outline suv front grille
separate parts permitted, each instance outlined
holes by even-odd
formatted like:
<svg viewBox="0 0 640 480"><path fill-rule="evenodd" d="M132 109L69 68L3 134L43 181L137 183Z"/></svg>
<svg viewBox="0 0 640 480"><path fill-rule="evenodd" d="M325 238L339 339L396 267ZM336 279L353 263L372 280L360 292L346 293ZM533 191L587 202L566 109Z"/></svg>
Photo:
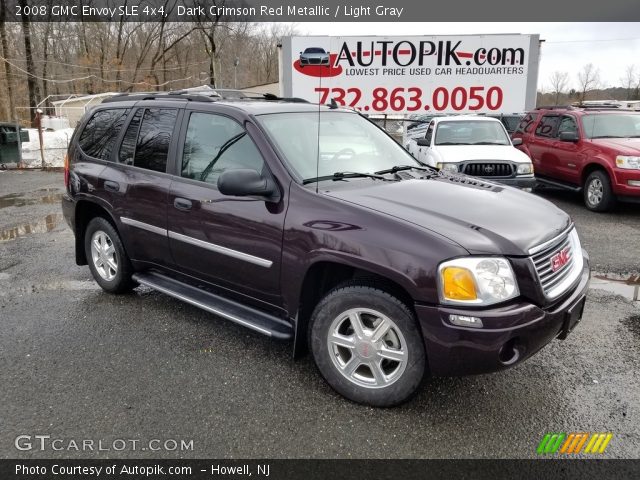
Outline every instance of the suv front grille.
<svg viewBox="0 0 640 480"><path fill-rule="evenodd" d="M486 177L509 177L513 176L515 172L514 165L507 163L467 163L462 166L462 173L473 176Z"/></svg>
<svg viewBox="0 0 640 480"><path fill-rule="evenodd" d="M582 253L578 237L575 229L572 229L550 247L534 254L530 257L533 263L543 292L546 297L550 299L556 298L564 293L570 287L580 274L582 270Z"/></svg>

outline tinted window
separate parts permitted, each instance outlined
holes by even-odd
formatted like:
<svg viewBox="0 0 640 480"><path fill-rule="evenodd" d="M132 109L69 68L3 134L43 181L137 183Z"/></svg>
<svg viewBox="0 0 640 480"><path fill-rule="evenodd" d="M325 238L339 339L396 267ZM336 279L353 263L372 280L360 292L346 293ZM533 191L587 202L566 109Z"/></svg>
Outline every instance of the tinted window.
<svg viewBox="0 0 640 480"><path fill-rule="evenodd" d="M535 131L536 136L549 137L554 137L556 134L557 128L560 118L559 116L555 115L544 115L541 120Z"/></svg>
<svg viewBox="0 0 640 480"><path fill-rule="evenodd" d="M152 108L150 109L141 109L136 112L129 125L123 139L118 156L120 162L125 164L165 173L169 146L178 111L174 109L166 109Z"/></svg>
<svg viewBox="0 0 640 480"><path fill-rule="evenodd" d="M138 109L134 115L125 133L123 140L121 144L118 158L119 162L128 165L133 165L133 161L141 116L142 116L143 109Z"/></svg>
<svg viewBox="0 0 640 480"><path fill-rule="evenodd" d="M181 173L183 177L195 179L216 185L219 175L223 172L230 169L253 169L261 173L264 165L263 160L257 148L240 124L224 116L202 113L192 113L189 120L183 155Z"/></svg>
<svg viewBox="0 0 640 480"><path fill-rule="evenodd" d="M104 160L110 160L118 136L123 126L130 109L110 109L96 112L91 118L80 135L78 142L81 149L86 155Z"/></svg>

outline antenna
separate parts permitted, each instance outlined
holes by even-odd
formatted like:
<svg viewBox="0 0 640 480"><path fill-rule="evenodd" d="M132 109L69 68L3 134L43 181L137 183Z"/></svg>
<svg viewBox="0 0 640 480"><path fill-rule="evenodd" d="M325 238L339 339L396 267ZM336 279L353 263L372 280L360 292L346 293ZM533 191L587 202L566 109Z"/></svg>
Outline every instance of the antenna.
<svg viewBox="0 0 640 480"><path fill-rule="evenodd" d="M305 64L308 66L313 66L317 65L319 67L318 110L317 144L316 167L316 193L319 193L319 173L320 151L320 126L321 118L322 96L322 75L324 67L330 68L330 54L323 49L325 48L314 47L310 48L306 48L302 53L301 51L299 60L301 69ZM335 100L332 100L332 106L335 105Z"/></svg>

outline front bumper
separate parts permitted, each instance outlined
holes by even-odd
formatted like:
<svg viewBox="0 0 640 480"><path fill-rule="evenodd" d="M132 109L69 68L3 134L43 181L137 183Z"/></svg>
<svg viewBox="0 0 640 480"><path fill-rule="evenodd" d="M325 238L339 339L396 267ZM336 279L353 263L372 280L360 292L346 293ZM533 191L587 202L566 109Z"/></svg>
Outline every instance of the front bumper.
<svg viewBox="0 0 640 480"><path fill-rule="evenodd" d="M559 303L545 310L531 303L522 302L506 306L480 310L474 310L440 306L415 305L417 314L424 338L430 372L434 376L454 376L487 373L508 368L527 359L555 338L564 338L580 319L590 278L588 256L583 249L584 265L583 271L578 281ZM470 315L481 318L484 326L480 328L459 327L449 324L449 314Z"/></svg>
<svg viewBox="0 0 640 480"><path fill-rule="evenodd" d="M612 180L612 187L615 194L622 198L621 199L629 201L638 201L640 198L640 186L630 184L629 182L640 182L640 170L618 169L613 169L614 177Z"/></svg>
<svg viewBox="0 0 640 480"><path fill-rule="evenodd" d="M522 189L533 189L536 185L536 178L532 175L530 176L514 177L510 178L498 179L493 179L487 176L486 179L502 184Z"/></svg>

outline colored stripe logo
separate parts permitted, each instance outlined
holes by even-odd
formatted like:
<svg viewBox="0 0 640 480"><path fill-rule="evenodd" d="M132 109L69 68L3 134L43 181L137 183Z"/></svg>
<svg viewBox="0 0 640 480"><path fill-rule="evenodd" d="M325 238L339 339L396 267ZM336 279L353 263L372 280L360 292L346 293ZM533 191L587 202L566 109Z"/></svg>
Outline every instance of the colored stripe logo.
<svg viewBox="0 0 640 480"><path fill-rule="evenodd" d="M602 454L606 449L613 436L612 432L602 433L574 432L572 433L547 433L542 439L538 446L537 451L539 455L560 453L561 454Z"/></svg>

